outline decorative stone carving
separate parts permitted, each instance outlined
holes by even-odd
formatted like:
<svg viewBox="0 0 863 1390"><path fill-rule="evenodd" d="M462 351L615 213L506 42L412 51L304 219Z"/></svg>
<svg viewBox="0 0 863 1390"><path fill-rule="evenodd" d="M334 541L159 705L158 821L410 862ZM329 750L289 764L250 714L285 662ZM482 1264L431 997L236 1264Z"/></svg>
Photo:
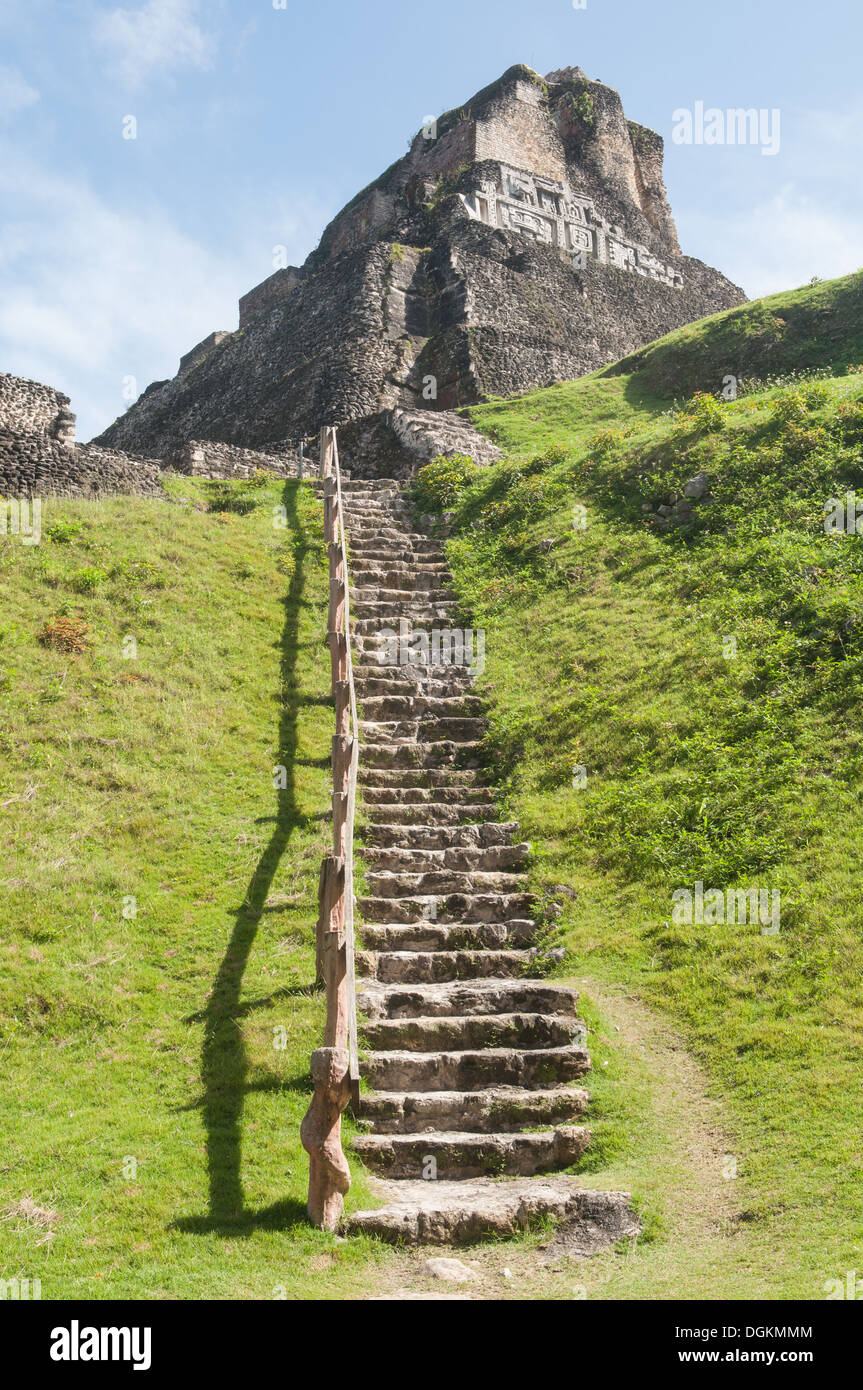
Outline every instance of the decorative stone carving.
<svg viewBox="0 0 863 1390"><path fill-rule="evenodd" d="M574 268L583 268L587 255L618 268L679 288L683 286L682 276L644 247L629 240L619 225L610 223L598 212L592 199L572 191L568 185L501 164L497 182L484 180L471 197L462 196L461 201L469 217L489 225L508 229L539 243L556 247L571 257Z"/></svg>

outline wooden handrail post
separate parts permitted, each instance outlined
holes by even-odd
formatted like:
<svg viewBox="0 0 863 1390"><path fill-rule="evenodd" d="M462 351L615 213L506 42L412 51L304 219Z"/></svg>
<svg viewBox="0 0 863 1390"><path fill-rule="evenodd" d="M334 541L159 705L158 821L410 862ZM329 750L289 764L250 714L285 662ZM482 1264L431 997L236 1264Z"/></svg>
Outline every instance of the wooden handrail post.
<svg viewBox="0 0 863 1390"><path fill-rule="evenodd" d="M335 447L335 433L332 427L324 426L320 432L320 476L325 479L332 475L333 470Z"/></svg>
<svg viewBox="0 0 863 1390"><path fill-rule="evenodd" d="M350 1184L350 1171L341 1146L341 1114L359 1085L354 985L353 888L353 830L358 764L358 720L349 637L349 582L342 510L342 485L335 428L323 427L320 433L320 475L323 481L324 535L328 548L330 586L328 614L328 634L336 724L332 745L333 795L333 852L322 861L319 879L319 912L316 930L316 978L325 988L327 1009L324 1046L311 1055L314 1095L301 1127L301 1139L310 1160L308 1215L313 1224L327 1230L336 1229Z"/></svg>
<svg viewBox="0 0 863 1390"><path fill-rule="evenodd" d="M331 658L331 678L332 688L334 692L338 684L347 679L348 662L347 657L347 639L344 633L330 630L328 634Z"/></svg>
<svg viewBox="0 0 863 1390"><path fill-rule="evenodd" d="M338 577L330 580L328 623L328 631L344 632L344 626L346 591L346 587L343 579Z"/></svg>
<svg viewBox="0 0 863 1390"><path fill-rule="evenodd" d="M316 934L316 977L319 984L327 985L325 969L324 951L325 937L334 932L343 932L345 917L345 865L343 856L329 855L323 861L319 878L319 912Z"/></svg>
<svg viewBox="0 0 863 1390"><path fill-rule="evenodd" d="M350 1099L349 1053L347 1049L326 1047L315 1051L311 1058L311 1073L314 1086L314 1096L301 1126L301 1141L309 1156L309 1186L307 1213L313 1225L328 1232L336 1229L344 1208L344 1194L350 1189L350 1171L341 1145L341 1116Z"/></svg>
<svg viewBox="0 0 863 1390"><path fill-rule="evenodd" d="M350 729L351 710L350 699L350 683L346 680L341 680L336 683L334 692L335 702L336 734L342 737L348 737Z"/></svg>
<svg viewBox="0 0 863 1390"><path fill-rule="evenodd" d="M336 480L331 476L324 479L324 540L329 544L337 541L339 532L339 511L338 496L336 490Z"/></svg>
<svg viewBox="0 0 863 1390"><path fill-rule="evenodd" d="M328 543L329 566L329 574L331 583L335 578L344 581L344 570L342 548L338 542Z"/></svg>

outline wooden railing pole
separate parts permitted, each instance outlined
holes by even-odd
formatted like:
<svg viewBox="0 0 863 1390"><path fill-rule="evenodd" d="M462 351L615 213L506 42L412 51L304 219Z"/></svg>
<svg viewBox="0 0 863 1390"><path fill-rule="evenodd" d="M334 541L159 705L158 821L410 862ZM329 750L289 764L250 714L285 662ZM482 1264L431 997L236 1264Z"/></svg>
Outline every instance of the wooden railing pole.
<svg viewBox="0 0 863 1390"><path fill-rule="evenodd" d="M308 1216L315 1225L333 1231L342 1215L344 1195L350 1187L350 1171L341 1146L341 1115L359 1082L354 989L353 906L353 829L358 759L357 705L353 681L349 635L349 593L336 430L326 426L320 433L320 471L323 482L325 539L328 545L330 585L328 620L332 689L335 703L336 729L332 742L333 799L333 852L322 863L319 881L319 913L316 932L316 977L326 990L327 1010L324 1045L311 1055L314 1096L301 1126L301 1140L310 1157Z"/></svg>
<svg viewBox="0 0 863 1390"><path fill-rule="evenodd" d="M331 681L334 692L339 683L346 680L348 667L347 656L347 640L345 634L331 630L328 635L331 659Z"/></svg>
<svg viewBox="0 0 863 1390"><path fill-rule="evenodd" d="M311 1073L314 1086L314 1096L301 1126L301 1141L309 1156L309 1185L307 1213L312 1225L331 1232L336 1229L344 1207L344 1194L350 1189L350 1170L341 1145L341 1116L349 1101L351 1090L349 1055L347 1048L320 1048L311 1055Z"/></svg>

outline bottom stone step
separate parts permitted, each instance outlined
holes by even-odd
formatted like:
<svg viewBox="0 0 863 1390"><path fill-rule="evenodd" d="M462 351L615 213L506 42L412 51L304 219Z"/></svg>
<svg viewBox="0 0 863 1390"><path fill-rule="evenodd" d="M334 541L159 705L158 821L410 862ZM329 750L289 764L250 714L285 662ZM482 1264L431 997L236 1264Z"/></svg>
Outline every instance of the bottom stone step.
<svg viewBox="0 0 863 1390"><path fill-rule="evenodd" d="M360 1210L344 1219L347 1232L371 1234L392 1242L441 1245L465 1244L514 1234L537 1224L547 1217L581 1226L585 1245L594 1250L611 1247L620 1239L636 1235L640 1228L627 1193L594 1191L580 1187L576 1179L556 1176L536 1179L444 1181L372 1181L372 1192L386 1203L376 1210Z"/></svg>

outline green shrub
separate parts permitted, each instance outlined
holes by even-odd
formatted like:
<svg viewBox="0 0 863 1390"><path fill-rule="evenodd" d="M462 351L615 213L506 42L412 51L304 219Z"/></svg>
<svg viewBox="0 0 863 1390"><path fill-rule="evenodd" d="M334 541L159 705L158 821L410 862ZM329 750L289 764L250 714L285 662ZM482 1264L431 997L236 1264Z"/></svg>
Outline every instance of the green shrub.
<svg viewBox="0 0 863 1390"><path fill-rule="evenodd" d="M697 391L675 417L676 430L686 432L709 433L720 430L725 426L726 416L721 402L709 392Z"/></svg>
<svg viewBox="0 0 863 1390"><path fill-rule="evenodd" d="M46 529L45 535L56 544L69 544L83 533L83 524L78 520L57 521Z"/></svg>
<svg viewBox="0 0 863 1390"><path fill-rule="evenodd" d="M108 572L99 566L85 566L72 573L69 577L69 585L75 592L82 593L91 592L100 586L108 577Z"/></svg>
<svg viewBox="0 0 863 1390"><path fill-rule="evenodd" d="M462 492L476 479L481 468L466 454L455 454L450 456L439 456L419 470L414 485L414 496L421 509L431 512L442 512L453 506Z"/></svg>
<svg viewBox="0 0 863 1390"><path fill-rule="evenodd" d="M771 411L772 420L780 424L785 424L804 421L808 415L809 407L802 390L793 390L780 393L774 400Z"/></svg>

